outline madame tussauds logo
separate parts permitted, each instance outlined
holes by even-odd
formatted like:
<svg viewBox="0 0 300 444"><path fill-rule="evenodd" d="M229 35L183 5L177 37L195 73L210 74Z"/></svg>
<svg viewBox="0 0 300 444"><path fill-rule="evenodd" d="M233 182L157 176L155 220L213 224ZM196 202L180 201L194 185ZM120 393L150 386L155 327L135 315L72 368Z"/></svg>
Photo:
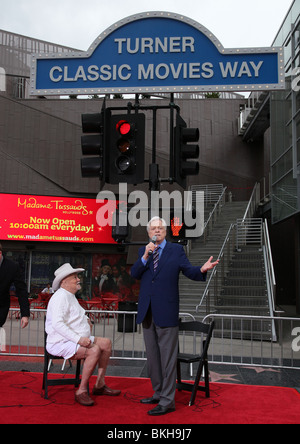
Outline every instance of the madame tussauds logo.
<svg viewBox="0 0 300 444"><path fill-rule="evenodd" d="M170 193L165 190L160 192L156 191L152 191L149 197L144 191L137 191L131 192L128 196L126 183L120 183L119 188L118 200L112 191L101 191L97 197L97 203L102 204L97 213L96 219L99 226L104 227L108 225L113 226L113 221L112 214L116 211L118 203L121 203L124 217L120 217L119 222L119 226L130 226L134 228L139 226L146 227L149 221L152 217L160 215L166 222L168 226L171 226L171 221L178 220L184 222L186 228L191 228L186 231L187 238L199 237L203 234L204 226L204 192L200 191L193 193L190 191L181 192L176 190Z"/></svg>
<svg viewBox="0 0 300 444"><path fill-rule="evenodd" d="M46 203L42 201L38 201L36 197L31 197L27 198L19 197L17 204L18 207L23 207L24 210L40 209L47 210L59 210L65 213L71 213L69 214L76 213L81 214L85 216L89 214L88 210L81 200L76 199L73 204L65 204L63 200L51 200L51 202Z"/></svg>

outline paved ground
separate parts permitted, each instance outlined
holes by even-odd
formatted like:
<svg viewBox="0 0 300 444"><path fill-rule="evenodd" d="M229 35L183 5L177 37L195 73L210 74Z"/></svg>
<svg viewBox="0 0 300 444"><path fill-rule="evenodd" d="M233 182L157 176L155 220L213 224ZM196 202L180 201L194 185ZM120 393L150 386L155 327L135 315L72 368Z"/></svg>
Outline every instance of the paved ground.
<svg viewBox="0 0 300 444"><path fill-rule="evenodd" d="M222 365L210 364L210 378L212 382L218 382L240 384L273 386L292 387L300 390L300 374L299 370L275 369L256 367L240 367L232 365ZM112 360L107 372L108 376L135 377L148 377L147 372L147 365L145 361L130 361ZM9 358L9 360L0 357L0 371L18 371L43 372L43 360L36 358L27 358L23 360L20 358ZM52 372L61 372L63 361L56 361L52 368ZM189 370L188 366L182 366L184 379L190 379ZM69 367L69 363L67 363L64 372L71 373L75 370Z"/></svg>

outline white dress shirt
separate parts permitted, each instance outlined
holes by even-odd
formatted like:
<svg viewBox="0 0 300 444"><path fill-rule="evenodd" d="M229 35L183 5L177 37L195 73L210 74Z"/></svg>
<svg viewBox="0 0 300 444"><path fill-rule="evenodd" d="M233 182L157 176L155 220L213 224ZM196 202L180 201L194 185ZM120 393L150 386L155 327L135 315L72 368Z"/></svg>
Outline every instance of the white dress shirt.
<svg viewBox="0 0 300 444"><path fill-rule="evenodd" d="M60 288L51 298L48 305L46 321L47 343L47 351L51 354L57 356L61 356L67 359L71 358L77 351L79 347L78 343L81 337L86 337L91 338L91 331L87 316L85 314L85 310L81 307L76 298L73 294L64 289Z"/></svg>

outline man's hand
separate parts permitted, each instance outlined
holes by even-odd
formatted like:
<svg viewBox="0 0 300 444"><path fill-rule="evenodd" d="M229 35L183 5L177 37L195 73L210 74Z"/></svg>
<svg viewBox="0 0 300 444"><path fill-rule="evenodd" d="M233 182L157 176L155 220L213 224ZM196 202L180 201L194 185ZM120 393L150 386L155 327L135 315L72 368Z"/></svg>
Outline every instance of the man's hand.
<svg viewBox="0 0 300 444"><path fill-rule="evenodd" d="M145 252L143 257L146 262L149 258L149 253L150 251L154 252L154 251L157 247L153 244L155 243L150 242L146 247Z"/></svg>
<svg viewBox="0 0 300 444"><path fill-rule="evenodd" d="M26 328L29 323L29 318L27 317L22 317L21 320L21 327L22 329Z"/></svg>
<svg viewBox="0 0 300 444"><path fill-rule="evenodd" d="M85 337L81 337L78 343L81 347L89 348L92 344L92 340L91 342L90 338Z"/></svg>
<svg viewBox="0 0 300 444"><path fill-rule="evenodd" d="M205 273L211 270L216 267L219 263L219 260L212 262L213 258L214 257L210 257L210 259L205 263L201 269L201 272L204 273Z"/></svg>

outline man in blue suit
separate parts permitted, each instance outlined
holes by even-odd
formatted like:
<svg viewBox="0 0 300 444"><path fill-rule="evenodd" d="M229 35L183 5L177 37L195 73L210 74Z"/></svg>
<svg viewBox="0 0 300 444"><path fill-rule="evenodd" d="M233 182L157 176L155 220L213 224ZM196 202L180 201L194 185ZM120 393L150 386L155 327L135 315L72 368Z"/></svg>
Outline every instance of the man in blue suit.
<svg viewBox="0 0 300 444"><path fill-rule="evenodd" d="M220 261L212 262L213 256L202 268L191 266L182 246L166 242L167 227L165 220L155 216L148 224L148 234L151 241L147 246L140 249L138 261L133 265L131 272L132 277L141 281L138 310L137 323L143 325L144 337L147 354L148 370L154 392L154 396L140 401L145 404L159 404L147 413L152 416L159 416L175 411L176 369L178 350L179 301L179 291L178 284L180 271L190 279L197 281L205 281L207 272L215 267Z"/></svg>

